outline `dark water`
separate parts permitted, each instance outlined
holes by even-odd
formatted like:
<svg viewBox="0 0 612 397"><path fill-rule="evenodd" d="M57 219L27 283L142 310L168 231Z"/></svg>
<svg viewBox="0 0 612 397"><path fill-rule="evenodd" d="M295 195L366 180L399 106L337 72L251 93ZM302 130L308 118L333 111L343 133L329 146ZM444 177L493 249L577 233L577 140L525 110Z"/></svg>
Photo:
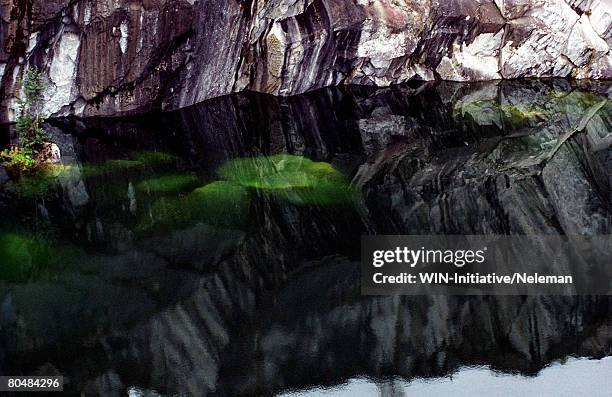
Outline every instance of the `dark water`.
<svg viewBox="0 0 612 397"><path fill-rule="evenodd" d="M420 382L456 374L459 380L464 368L478 366L508 374L507 385L519 385L524 376L544 377L548 365L579 357L600 359L612 354L612 298L592 296L474 297L417 296L367 297L360 294L358 266L361 234L611 234L612 118L611 83L570 84L566 81L526 81L497 84L443 84L373 90L366 88L331 89L286 99L250 94L221 98L175 113L127 119L51 120L47 128L62 152L62 164L0 188L0 373L13 375L63 374L68 394L103 395L234 395L269 395L310 389L321 392L348 381L347 394L401 395L389 381L415 386L421 396L435 390L419 389ZM564 395L555 381L530 389L542 394ZM351 390L356 378L374 386ZM604 380L593 371L592 385Z"/></svg>

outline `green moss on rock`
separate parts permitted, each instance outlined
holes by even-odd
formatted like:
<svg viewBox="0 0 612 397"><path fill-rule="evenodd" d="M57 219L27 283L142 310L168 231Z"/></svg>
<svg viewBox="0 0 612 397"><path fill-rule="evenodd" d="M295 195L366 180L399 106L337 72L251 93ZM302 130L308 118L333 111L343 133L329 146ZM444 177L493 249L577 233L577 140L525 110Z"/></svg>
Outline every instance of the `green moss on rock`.
<svg viewBox="0 0 612 397"><path fill-rule="evenodd" d="M194 175L188 174L173 174L144 180L136 185L137 190L148 193L168 193L185 191L198 185L198 180Z"/></svg>
<svg viewBox="0 0 612 397"><path fill-rule="evenodd" d="M159 164L175 162L179 160L177 156L167 153L155 151L142 151L138 152L134 152L130 154L130 158L133 160L143 164Z"/></svg>
<svg viewBox="0 0 612 397"><path fill-rule="evenodd" d="M49 245L46 241L28 236L14 233L0 233L0 279L7 281L26 281L34 272L50 265L54 258Z"/></svg>
<svg viewBox="0 0 612 397"><path fill-rule="evenodd" d="M236 184L266 192L298 205L327 205L345 203L351 200L352 192L347 178L330 164L323 162L314 162L306 157L285 154L263 157L238 158L227 162L218 169L218 174L223 178Z"/></svg>
<svg viewBox="0 0 612 397"><path fill-rule="evenodd" d="M227 181L216 181L194 190L185 196L175 197L163 197L152 204L146 219L141 224L139 229L143 231L168 228L181 228L199 222L216 226L240 229L245 225L247 219L249 202L248 191L243 187Z"/></svg>

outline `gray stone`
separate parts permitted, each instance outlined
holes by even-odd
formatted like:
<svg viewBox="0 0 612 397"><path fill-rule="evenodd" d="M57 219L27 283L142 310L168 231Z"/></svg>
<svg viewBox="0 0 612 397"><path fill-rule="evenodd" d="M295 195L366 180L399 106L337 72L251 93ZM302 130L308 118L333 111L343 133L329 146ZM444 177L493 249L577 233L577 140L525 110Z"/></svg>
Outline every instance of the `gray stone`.
<svg viewBox="0 0 612 397"><path fill-rule="evenodd" d="M278 95L291 95L328 86L347 84L386 86L414 79L468 81L529 77L573 77L581 79L604 79L612 77L612 19L608 1L540 0L462 0L451 2L439 0L274 0L262 2L227 0L166 0L146 1L34 0L31 14L20 20L19 2L6 2L1 5L2 15L8 16L2 23L0 61L2 67L0 120L14 119L16 82L24 70L25 63L42 68L48 75L50 84L45 96L44 115L104 116L143 112L153 109L169 110L184 107L211 98L246 89Z"/></svg>
<svg viewBox="0 0 612 397"><path fill-rule="evenodd" d="M53 143L46 142L43 147L40 153L40 159L42 163L56 164L61 162L61 153L59 148L57 144Z"/></svg>

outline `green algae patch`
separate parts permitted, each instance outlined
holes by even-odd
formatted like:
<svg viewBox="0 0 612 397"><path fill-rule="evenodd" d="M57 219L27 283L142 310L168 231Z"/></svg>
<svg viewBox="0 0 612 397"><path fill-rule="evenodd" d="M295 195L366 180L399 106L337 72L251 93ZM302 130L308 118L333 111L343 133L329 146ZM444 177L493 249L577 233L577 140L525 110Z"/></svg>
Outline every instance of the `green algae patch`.
<svg viewBox="0 0 612 397"><path fill-rule="evenodd" d="M116 170L127 169L139 167L143 165L143 163L139 161L135 160L123 159L113 159L105 162L103 166L105 170L111 171Z"/></svg>
<svg viewBox="0 0 612 397"><path fill-rule="evenodd" d="M54 277L58 272L67 267L79 263L85 252L71 244L57 244L57 240L44 232L38 231L0 231L0 280L11 282L24 282L49 277Z"/></svg>
<svg viewBox="0 0 612 397"><path fill-rule="evenodd" d="M531 125L546 118L549 115L546 109L533 106L505 104L500 104L494 100L480 100L462 104L460 109L455 109L455 117L460 116L465 119L467 115L475 123L479 125L496 125L501 128L504 125L511 128L517 128Z"/></svg>
<svg viewBox="0 0 612 397"><path fill-rule="evenodd" d="M570 92L562 91L553 91L548 94L551 102L557 105L560 104L567 105L569 104L574 105L584 110L597 104L602 101L611 101L607 97L595 94L595 93L575 90Z"/></svg>
<svg viewBox="0 0 612 397"><path fill-rule="evenodd" d="M577 126L585 115L592 109L596 107L603 107L601 114L609 113L609 108L611 101L606 97L587 92L573 91L552 101L555 105L555 109L558 111L558 116L568 120Z"/></svg>
<svg viewBox="0 0 612 397"><path fill-rule="evenodd" d="M28 197L43 195L57 186L57 182L59 177L78 171L78 166L59 164L45 164L38 169L37 173L23 177L16 183L16 188L19 194Z"/></svg>
<svg viewBox="0 0 612 397"><path fill-rule="evenodd" d="M162 152L152 151L142 151L140 152L134 152L129 155L131 159L138 162L142 164L162 164L175 162L179 160L179 157L172 154Z"/></svg>
<svg viewBox="0 0 612 397"><path fill-rule="evenodd" d="M470 117L472 121L478 125L496 125L501 127L501 116L497 102L493 100L484 99L463 103L454 109L454 118L464 118Z"/></svg>
<svg viewBox="0 0 612 397"><path fill-rule="evenodd" d="M19 194L26 197L31 197L44 194L46 193L56 186L57 177L53 176L49 176L40 174L36 174L34 175L25 177L20 180L16 183L16 189Z"/></svg>
<svg viewBox="0 0 612 397"><path fill-rule="evenodd" d="M46 164L40 167L37 173L24 177L16 183L17 192L25 196L31 196L42 195L53 189L57 184L60 179L84 179L96 177L107 174L112 174L124 170L136 168L142 163L131 160L109 160L102 164L84 164L80 165L72 164Z"/></svg>
<svg viewBox="0 0 612 397"><path fill-rule="evenodd" d="M249 187L272 189L277 187L273 181L280 182L281 189L285 186L285 182L281 176L288 174L294 174L303 170L305 166L313 162L305 157L285 154L280 154L263 157L251 157L237 158L229 161L222 165L217 171L218 175L224 179ZM299 183L304 182L295 180L295 183ZM273 178L272 182L269 178Z"/></svg>
<svg viewBox="0 0 612 397"><path fill-rule="evenodd" d="M545 109L531 106L520 106L505 104L500 106L500 109L504 122L512 127L516 128L530 125L547 117L547 113Z"/></svg>
<svg viewBox="0 0 612 397"><path fill-rule="evenodd" d="M314 175L318 175L323 177L328 176L333 174L338 176L345 177L337 171L332 165L326 162L311 162L306 165L307 171Z"/></svg>
<svg viewBox="0 0 612 397"><path fill-rule="evenodd" d="M227 181L216 181L193 190L185 196L175 197L163 197L153 203L146 217L137 229L144 232L148 231L184 228L192 224L201 223L228 228L241 229L246 224L250 200L248 190L241 186Z"/></svg>
<svg viewBox="0 0 612 397"><path fill-rule="evenodd" d="M185 199L185 201L190 209L194 218L220 225L231 226L241 225L246 218L249 204L249 196L248 192L244 187L230 182L222 181L215 181L192 191Z"/></svg>
<svg viewBox="0 0 612 397"><path fill-rule="evenodd" d="M189 220L189 212L182 206L181 198L177 197L162 197L151 204L145 220L144 219L136 229L140 231L146 231L151 229L155 226L165 227L174 226L178 226L185 223Z"/></svg>
<svg viewBox="0 0 612 397"><path fill-rule="evenodd" d="M24 235L12 233L2 233L0 236L0 279L7 281L23 281L28 279L35 270L48 265L52 259L49 245L44 241Z"/></svg>
<svg viewBox="0 0 612 397"><path fill-rule="evenodd" d="M242 202L248 199L248 192L241 186L230 182L222 181L216 181L193 190L187 197L189 200L193 200L197 202L204 202L208 203L213 207L218 208L225 207L228 201L237 203Z"/></svg>
<svg viewBox="0 0 612 397"><path fill-rule="evenodd" d="M166 193L179 192L191 189L198 185L199 181L194 175L188 174L177 174L173 175L167 175L159 177L147 179L137 184L135 189L148 193Z"/></svg>
<svg viewBox="0 0 612 397"><path fill-rule="evenodd" d="M46 164L40 167L37 173L23 177L16 184L17 191L22 195L28 197L43 195L57 187L60 180L77 180L87 178L95 177L114 171L105 164L101 165L97 165L85 164L81 165L71 164Z"/></svg>
<svg viewBox="0 0 612 397"><path fill-rule="evenodd" d="M298 205L329 205L351 202L352 192L348 178L327 162L315 162L305 157L286 154L277 155L234 159L222 165L217 171L218 175L226 180L247 188L259 190Z"/></svg>
<svg viewBox="0 0 612 397"><path fill-rule="evenodd" d="M140 172L144 170L146 164L140 160L128 159L111 159L99 164L45 164L40 166L36 173L23 177L16 184L17 191L24 196L33 196L42 195L53 189L61 179L72 180L95 178L107 175L124 174L128 172ZM172 191L172 177L151 182L151 190L159 189L163 190L166 188ZM197 183L192 183L189 188L197 186ZM180 185L181 181L174 181ZM182 183L186 182L183 178Z"/></svg>
<svg viewBox="0 0 612 397"><path fill-rule="evenodd" d="M131 159L111 159L99 164L83 164L80 166L80 170L83 177L88 178L97 177L103 175L107 175L117 173L124 173L130 170L136 170L141 169L144 165L144 163L140 161Z"/></svg>

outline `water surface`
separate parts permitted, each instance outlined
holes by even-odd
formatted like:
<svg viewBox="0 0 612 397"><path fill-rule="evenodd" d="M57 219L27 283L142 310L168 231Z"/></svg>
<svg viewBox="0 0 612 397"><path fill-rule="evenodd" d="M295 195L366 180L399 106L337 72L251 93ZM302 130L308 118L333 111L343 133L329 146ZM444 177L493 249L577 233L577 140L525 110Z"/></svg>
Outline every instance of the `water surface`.
<svg viewBox="0 0 612 397"><path fill-rule="evenodd" d="M0 196L0 372L7 374L63 374L70 394L115 395L154 393L192 395L267 395L313 390L351 390L355 381L363 394L382 393L380 385L397 381L404 393L442 394L452 373L459 382L487 378L494 387L523 389L526 375L532 378L528 391L562 396L574 383L550 381L547 365L568 359L564 374L591 373L594 392L608 387L602 371L586 369L571 357L602 359L612 353L612 300L608 297L521 297L361 296L359 286L359 237L364 234L611 234L611 85L604 83L573 84L555 80L462 85L446 83L383 89L339 88L283 99L249 93L220 98L178 112L121 119L51 120L47 128L62 152L62 163L3 187ZM489 370L505 374L502 378L491 378Z"/></svg>
<svg viewBox="0 0 612 397"><path fill-rule="evenodd" d="M559 397L585 395L596 397L608 396L612 385L609 375L612 370L612 359L608 357L600 360L571 359L561 363L555 362L535 376L527 376L498 373L484 367L466 367L457 372L442 378L424 379L415 379L409 382L401 378L381 381L359 378L351 379L344 384L325 389L315 388L308 390L283 393L282 397L347 396L371 395L422 396L512 396L539 397L543 395L553 395Z"/></svg>

